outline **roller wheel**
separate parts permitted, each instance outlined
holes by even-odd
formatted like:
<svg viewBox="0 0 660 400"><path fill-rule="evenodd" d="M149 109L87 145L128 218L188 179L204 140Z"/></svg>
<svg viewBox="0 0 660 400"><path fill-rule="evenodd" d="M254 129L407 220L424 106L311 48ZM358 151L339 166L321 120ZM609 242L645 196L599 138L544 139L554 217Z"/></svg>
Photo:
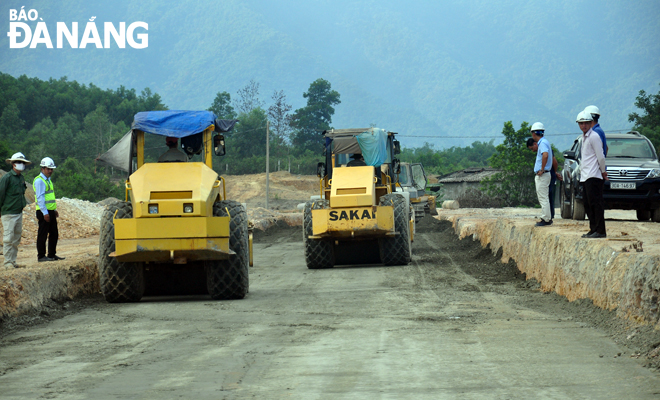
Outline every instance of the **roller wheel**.
<svg viewBox="0 0 660 400"><path fill-rule="evenodd" d="M145 289L143 264L135 262L119 262L113 257L108 256L115 251L115 229L113 219L116 211L116 219L132 218L132 206L130 202L116 202L107 206L102 216L100 231L99 258L99 270L101 290L106 300L111 303L136 302L142 298Z"/></svg>
<svg viewBox="0 0 660 400"><path fill-rule="evenodd" d="M385 265L406 265L410 263L411 259L411 247L409 217L409 211L404 197L396 194L388 194L381 197L379 204L381 206L393 206L394 212L394 220L395 230L398 234L393 237L387 237L379 239L379 244L381 260Z"/></svg>
<svg viewBox="0 0 660 400"><path fill-rule="evenodd" d="M305 259L308 269L317 269L332 268L335 263L335 259L333 246L333 242L329 240L313 239L308 238L313 234L312 213L312 209L320 209L329 208L329 202L326 200L315 200L306 202L304 209L303 232L304 249Z"/></svg>
<svg viewBox="0 0 660 400"><path fill-rule="evenodd" d="M205 267L207 278L207 284L208 292L214 300L227 299L243 299L249 291L249 246L247 213L240 203L228 199L214 204L213 210L214 216L230 216L230 227L229 248L236 253L225 260L205 260Z"/></svg>

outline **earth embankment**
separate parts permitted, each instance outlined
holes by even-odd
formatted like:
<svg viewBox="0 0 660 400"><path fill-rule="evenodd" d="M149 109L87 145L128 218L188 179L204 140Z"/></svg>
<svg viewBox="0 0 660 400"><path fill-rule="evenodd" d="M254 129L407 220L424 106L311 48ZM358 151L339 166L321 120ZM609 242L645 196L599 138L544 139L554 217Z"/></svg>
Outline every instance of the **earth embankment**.
<svg viewBox="0 0 660 400"><path fill-rule="evenodd" d="M591 299L595 305L607 310L615 310L619 317L653 325L660 330L659 300L660 284L660 223L635 221L635 212L606 211L607 239L585 239L580 236L589 230L587 221L555 219L553 225L548 227L535 227L537 209L506 209L477 209L439 210L439 219L451 221L457 235L461 238L471 237L496 252L501 249L503 262L513 259L521 272L525 273L528 279L534 278L539 282L542 290L556 292L571 301L579 299Z"/></svg>

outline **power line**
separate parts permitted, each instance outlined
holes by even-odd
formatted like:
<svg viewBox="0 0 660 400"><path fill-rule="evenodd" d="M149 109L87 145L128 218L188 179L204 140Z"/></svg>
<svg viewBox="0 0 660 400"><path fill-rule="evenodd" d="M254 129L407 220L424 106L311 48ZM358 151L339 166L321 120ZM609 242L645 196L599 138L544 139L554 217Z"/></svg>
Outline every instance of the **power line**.
<svg viewBox="0 0 660 400"><path fill-rule="evenodd" d="M482 139L486 138L491 139L502 138L504 135L492 136L455 136L421 135L401 135L400 133L399 138L422 138L455 139ZM583 134L580 132L578 133L571 133L551 134L545 135L549 137L562 136L573 136ZM613 133L616 132L628 132L632 130L632 128L627 129L609 130L607 132Z"/></svg>

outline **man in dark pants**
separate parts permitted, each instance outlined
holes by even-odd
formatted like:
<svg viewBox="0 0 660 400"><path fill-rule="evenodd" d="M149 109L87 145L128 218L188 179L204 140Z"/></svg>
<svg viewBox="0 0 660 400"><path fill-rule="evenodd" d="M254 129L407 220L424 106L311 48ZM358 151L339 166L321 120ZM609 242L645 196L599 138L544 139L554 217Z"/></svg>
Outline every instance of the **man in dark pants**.
<svg viewBox="0 0 660 400"><path fill-rule="evenodd" d="M56 248L59 237L57 223L58 214L53 184L50 178L53 172L56 167L53 160L49 157L45 157L41 162L41 173L33 180L33 187L35 194L36 215L38 220L38 234L36 243L39 262L63 260L64 258L56 255ZM48 252L46 255L46 242L48 238Z"/></svg>
<svg viewBox="0 0 660 400"><path fill-rule="evenodd" d="M555 188L557 179L563 180L562 176L558 171L558 162L553 154L552 166L550 173L551 177L551 181L549 187L549 198L551 210L551 219L554 219L555 211L554 201L555 195ZM532 138L527 139L527 147L536 153L538 150L538 143Z"/></svg>
<svg viewBox="0 0 660 400"><path fill-rule="evenodd" d="M24 177L22 173L27 165L32 163L21 153L19 152L14 154L11 158L5 161L12 166L12 170L0 179L0 212L3 229L3 236L4 268L11 269L21 267L16 262L17 255L22 233L23 219L23 210L27 203L25 197L26 185Z"/></svg>
<svg viewBox="0 0 660 400"><path fill-rule="evenodd" d="M592 128L595 124L590 113L586 111L582 111L577 117L576 121L583 133L583 138L581 150L580 180L584 185L585 199L585 211L589 220L590 231L582 236L585 238L606 238L606 231L604 215L604 205L603 192L604 180L608 180L606 170L605 157L603 149L603 144L598 135Z"/></svg>

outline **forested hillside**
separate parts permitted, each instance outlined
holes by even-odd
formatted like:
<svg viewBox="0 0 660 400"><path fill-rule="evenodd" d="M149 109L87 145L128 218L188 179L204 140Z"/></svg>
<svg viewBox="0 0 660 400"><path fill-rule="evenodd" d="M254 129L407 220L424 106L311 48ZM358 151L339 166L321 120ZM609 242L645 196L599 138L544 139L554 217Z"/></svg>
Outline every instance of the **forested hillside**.
<svg viewBox="0 0 660 400"><path fill-rule="evenodd" d="M84 85L62 78L45 81L25 76L15 78L7 74L0 74L0 158L5 159L15 152L22 152L34 163L25 174L30 182L38 173L39 159L47 156L53 158L59 167L53 177L58 187L58 196L73 197L89 200L99 200L109 196L122 197L125 174L97 163L96 158L110 148L129 130L134 115L139 111L167 109L160 96L146 88L140 93L122 86L116 89L102 89L92 84ZM270 171L287 170L295 174L315 174L317 162L322 160L322 138L320 132L331 127L335 107L341 104L341 94L332 89L331 82L317 78L301 96L307 99L307 106L294 110L283 92L274 92L268 102L261 101L260 86L252 80L233 97L227 92L218 92L213 102L206 107L221 118L240 120L234 130L226 134L227 156L216 160L215 166L220 174L240 174L265 172L266 130L269 125ZM401 156L404 161L424 162L429 173L438 174L473 166L485 166L494 149L493 143L475 142L472 147L438 150L427 144L420 148L405 148ZM166 148L161 136L147 137L146 151L147 161L154 161ZM3 163L2 168L8 170L9 166Z"/></svg>
<svg viewBox="0 0 660 400"><path fill-rule="evenodd" d="M30 182L39 172L39 161L46 156L54 159L58 168L53 177L58 186L58 197L75 197L88 200L98 200L110 196L122 196L123 190L110 181L112 170L97 170L94 160L109 148L128 131L134 115L137 111L166 109L158 94L153 94L147 87L138 95L134 89L128 89L122 86L115 90L108 89L104 90L92 84L83 85L65 78L43 81L39 79L22 76L17 79L7 74L0 74L0 156L4 160L15 152L21 151L33 162L33 166L24 174ZM9 169L3 162L3 169Z"/></svg>
<svg viewBox="0 0 660 400"><path fill-rule="evenodd" d="M390 0L375 2L341 0L325 2L247 0L195 1L120 0L106 3L71 0L56 2L36 0L25 7L39 9L39 16L54 27L55 21L85 23L93 15L101 22L142 21L149 23L149 46L145 49L124 48L48 49L41 45L36 48L9 49L7 36L0 37L0 70L17 78L22 74L43 79L64 77L103 88L134 87L139 92L147 86L162 96L164 103L175 109L206 109L219 91L234 94L251 80L261 84L263 102L275 91L284 91L295 110L306 105L302 94L313 80L323 76L343 97L332 122L336 127L377 126L399 132L404 146L418 147L429 141L438 149L469 145L475 141L499 140L502 122L543 121L550 139L561 149L567 148L576 132L575 115L589 103L600 106L604 130L627 129L636 93L641 89L653 92L660 75L659 2L651 0L630 3L611 0L595 3L584 0L494 2L485 0L452 3L420 1L403 3ZM8 32L8 19L0 19L0 26Z"/></svg>

